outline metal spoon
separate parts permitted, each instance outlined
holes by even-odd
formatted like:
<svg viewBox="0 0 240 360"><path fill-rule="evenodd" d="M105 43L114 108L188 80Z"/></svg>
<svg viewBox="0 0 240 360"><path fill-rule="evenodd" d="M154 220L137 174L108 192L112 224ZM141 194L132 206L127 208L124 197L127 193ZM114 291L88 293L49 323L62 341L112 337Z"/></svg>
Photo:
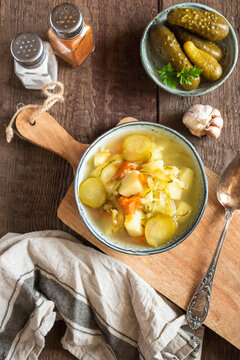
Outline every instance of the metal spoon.
<svg viewBox="0 0 240 360"><path fill-rule="evenodd" d="M218 200L225 209L225 220L222 232L212 259L208 269L203 279L191 300L188 306L187 313L187 320L190 327L196 330L205 320L209 311L212 289L213 281L217 264L222 247L227 231L230 222L234 211L240 209L240 154L238 154L229 164L222 175L217 188L217 196Z"/></svg>

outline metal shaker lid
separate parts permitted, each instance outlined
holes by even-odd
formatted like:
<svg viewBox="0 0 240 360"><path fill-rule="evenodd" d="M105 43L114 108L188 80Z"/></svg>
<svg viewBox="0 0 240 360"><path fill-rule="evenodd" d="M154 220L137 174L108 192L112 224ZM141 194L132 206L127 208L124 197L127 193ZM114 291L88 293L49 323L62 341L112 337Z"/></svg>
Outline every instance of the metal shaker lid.
<svg viewBox="0 0 240 360"><path fill-rule="evenodd" d="M70 39L76 37L81 31L84 25L83 17L78 7L73 4L67 3L63 3L63 4L56 6L52 11L50 15L50 24L57 36L64 39Z"/></svg>
<svg viewBox="0 0 240 360"><path fill-rule="evenodd" d="M45 56L43 46L42 40L36 34L32 33L27 33L23 34L19 34L12 40L10 48L12 54L15 60L23 66L26 67L34 67L40 64L43 60Z"/></svg>

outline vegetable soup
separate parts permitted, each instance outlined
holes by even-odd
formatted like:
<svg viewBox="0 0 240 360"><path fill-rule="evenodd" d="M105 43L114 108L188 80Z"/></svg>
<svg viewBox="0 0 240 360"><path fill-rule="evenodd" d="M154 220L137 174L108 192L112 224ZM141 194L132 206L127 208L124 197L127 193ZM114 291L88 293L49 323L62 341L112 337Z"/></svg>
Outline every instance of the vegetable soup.
<svg viewBox="0 0 240 360"><path fill-rule="evenodd" d="M100 146L97 152L89 158L85 172L85 176L79 187L79 199L84 204L90 218L97 228L106 236L115 242L136 248L157 247L173 241L183 233L195 220L201 197L201 181L196 163L187 148L170 133L163 131L140 130L140 131L125 133L104 143L104 147Z"/></svg>

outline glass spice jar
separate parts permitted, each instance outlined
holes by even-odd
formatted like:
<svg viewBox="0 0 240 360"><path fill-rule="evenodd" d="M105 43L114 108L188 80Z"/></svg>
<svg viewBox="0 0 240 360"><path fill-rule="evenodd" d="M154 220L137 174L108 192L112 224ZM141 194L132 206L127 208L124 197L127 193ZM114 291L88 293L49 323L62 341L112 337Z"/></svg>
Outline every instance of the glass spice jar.
<svg viewBox="0 0 240 360"><path fill-rule="evenodd" d="M50 44L41 40L39 36L33 33L27 33L23 34L19 34L12 40L10 48L12 55L14 58L14 69L15 73L23 84L25 88L29 89L40 90L44 84L54 81L57 81L58 67L57 60L55 55ZM54 89L55 85L48 88L50 89Z"/></svg>
<svg viewBox="0 0 240 360"><path fill-rule="evenodd" d="M51 27L48 33L49 39L56 54L74 67L78 67L94 49L94 43L92 30L91 26L85 23L79 8L72 4L68 3L64 3L54 8L50 16L50 23Z"/></svg>

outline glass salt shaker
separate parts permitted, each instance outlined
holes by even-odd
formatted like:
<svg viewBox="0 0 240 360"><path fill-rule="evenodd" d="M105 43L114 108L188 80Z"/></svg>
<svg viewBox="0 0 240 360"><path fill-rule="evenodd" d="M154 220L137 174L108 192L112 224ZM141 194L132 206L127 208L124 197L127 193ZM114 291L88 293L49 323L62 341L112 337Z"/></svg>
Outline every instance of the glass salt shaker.
<svg viewBox="0 0 240 360"><path fill-rule="evenodd" d="M55 7L52 11L50 17L50 23L51 27L48 33L49 39L56 54L74 67L78 67L94 49L94 43L92 30L91 26L84 22L82 15L78 7L73 4L65 3Z"/></svg>
<svg viewBox="0 0 240 360"><path fill-rule="evenodd" d="M14 58L14 69L15 73L23 84L25 88L38 90L41 89L44 84L54 81L57 81L58 67L57 60L50 44L41 40L39 36L33 33L18 34L12 41L10 47L12 55ZM54 85L48 88L53 90L56 86Z"/></svg>

